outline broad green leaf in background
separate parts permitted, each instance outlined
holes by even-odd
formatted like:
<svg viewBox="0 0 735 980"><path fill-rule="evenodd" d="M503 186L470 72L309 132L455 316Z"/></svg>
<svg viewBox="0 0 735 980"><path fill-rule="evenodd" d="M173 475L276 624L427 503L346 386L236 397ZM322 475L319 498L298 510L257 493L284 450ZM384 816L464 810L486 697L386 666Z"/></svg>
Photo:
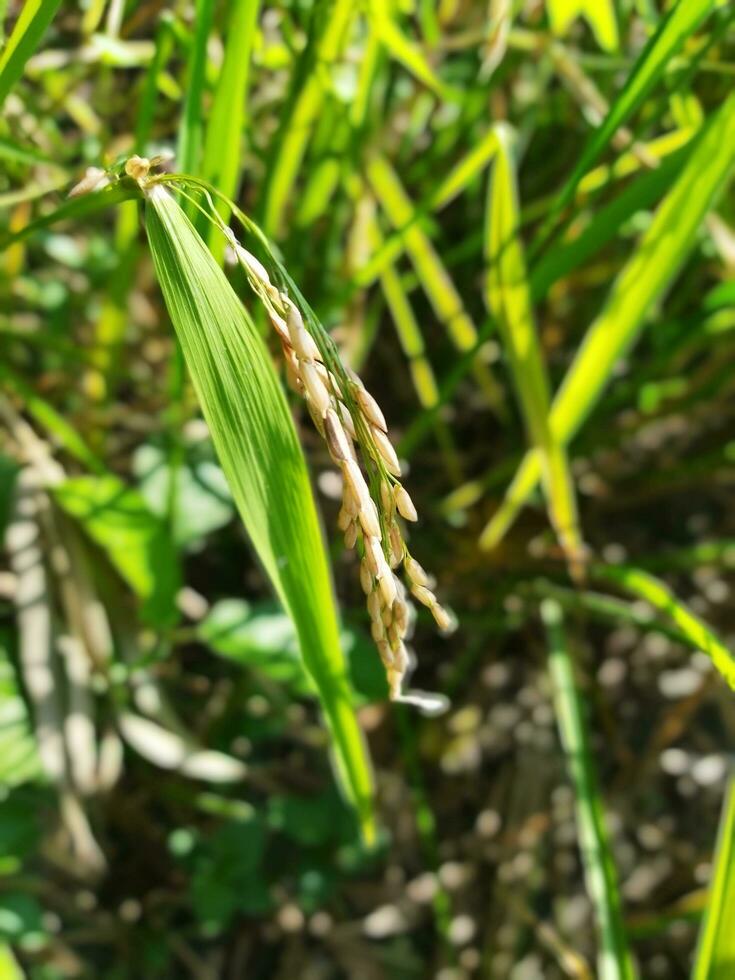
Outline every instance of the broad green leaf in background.
<svg viewBox="0 0 735 980"><path fill-rule="evenodd" d="M86 476L71 478L53 488L54 497L62 508L79 522L89 536L105 551L113 565L143 602L142 614L152 625L171 626L177 618L175 601L180 582L177 557L165 523L152 512L139 492L125 484L115 476L109 474L104 476Z"/></svg>
<svg viewBox="0 0 735 980"><path fill-rule="evenodd" d="M21 949L38 950L47 941L47 934L43 922L43 910L34 896L18 890L0 892L0 938L8 940Z"/></svg>
<svg viewBox="0 0 735 980"><path fill-rule="evenodd" d="M215 652L243 666L262 673L283 685L291 694L302 695L315 693L315 688L305 670L299 652L298 640L292 622L280 607L254 608L242 599L225 599L217 602L196 628L200 639Z"/></svg>
<svg viewBox="0 0 735 980"><path fill-rule="evenodd" d="M173 531L175 542L181 547L196 547L207 534L224 526L232 519L235 509L227 482L217 462L196 451L196 447L186 446L184 459L176 469L176 489L174 495ZM161 448L148 444L138 448L134 456L133 469L138 479L140 491L153 513L164 519L168 512L171 470L167 455Z"/></svg>
<svg viewBox="0 0 735 980"><path fill-rule="evenodd" d="M613 102L606 118L590 137L573 170L553 204L548 218L539 234L540 241L545 241L560 211L571 201L579 182L611 140L616 132L641 104L685 42L714 8L718 0L677 0L639 56L621 91ZM600 0L589 0L589 7L600 5ZM570 0L558 0L566 4Z"/></svg>
<svg viewBox="0 0 735 980"><path fill-rule="evenodd" d="M305 462L283 391L261 337L219 267L171 195L158 184L147 193L146 226L156 272L223 469L239 511L257 553L279 597L295 624L304 661L319 690L321 703L329 725L344 787L358 812L365 836L373 836L372 778L362 736L356 720L342 651L328 563Z"/></svg>
<svg viewBox="0 0 735 980"><path fill-rule="evenodd" d="M655 214L651 224L616 280L601 313L590 327L554 401L551 414L552 429L557 439L566 444L573 438L600 397L620 358L636 340L651 308L671 284L694 245L699 227L717 195L730 177L735 163L735 95L731 94L697 137L681 173ZM480 545L489 550L499 542L538 482L540 474L540 460L535 450L525 456L500 507L483 532Z"/></svg>
<svg viewBox="0 0 735 980"><path fill-rule="evenodd" d="M704 920L701 928L692 976L692 980L730 980L735 971L735 780L731 778L723 802L718 838L713 861L713 873Z"/></svg>
<svg viewBox="0 0 735 980"><path fill-rule="evenodd" d="M546 7L552 31L558 37L565 36L571 24L577 17L582 16L590 25L601 48L607 51L616 51L619 45L618 25L614 0L546 0Z"/></svg>
<svg viewBox="0 0 735 980"><path fill-rule="evenodd" d="M616 871L605 825L603 801L600 794L585 715L585 701L576 683L572 661L565 636L561 607L555 600L547 599L542 603L541 612L547 633L549 652L549 669L552 682L557 723L576 800L577 830L588 895L593 906L599 935L598 980L632 980L635 974L624 928Z"/></svg>
<svg viewBox="0 0 735 980"><path fill-rule="evenodd" d="M485 299L488 310L496 321L506 354L530 439L538 452L551 521L561 545L570 560L570 567L578 571L581 546L574 486L564 446L553 434L549 419L551 396L549 378L534 319L520 230L520 211L512 145L513 135L508 125L498 125L497 130L498 147L492 166L487 199L485 237L485 257L487 269L485 280Z"/></svg>
<svg viewBox="0 0 735 980"><path fill-rule="evenodd" d="M317 695L317 690L304 668L293 623L280 607L264 603L252 605L243 599L220 599L197 626L198 637L214 652L247 668L259 671L278 682L295 695ZM383 701L387 695L385 673L378 659L372 655L371 642L354 631L345 629L341 633L342 648L347 658L352 684L357 701Z"/></svg>
<svg viewBox="0 0 735 980"><path fill-rule="evenodd" d="M12 33L0 55L0 107L2 106L9 91L20 77L27 61L36 49L43 35L53 19L60 4L60 0L25 0L21 11Z"/></svg>

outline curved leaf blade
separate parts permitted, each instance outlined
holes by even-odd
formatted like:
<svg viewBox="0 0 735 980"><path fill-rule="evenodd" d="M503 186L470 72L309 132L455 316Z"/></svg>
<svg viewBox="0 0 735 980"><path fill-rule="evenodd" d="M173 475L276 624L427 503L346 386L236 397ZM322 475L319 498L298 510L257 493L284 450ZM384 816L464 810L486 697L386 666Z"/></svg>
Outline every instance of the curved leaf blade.
<svg viewBox="0 0 735 980"><path fill-rule="evenodd" d="M554 435L565 444L571 441L601 396L619 358L635 343L653 303L663 295L678 273L695 242L698 229L717 195L731 176L735 162L735 95L731 94L698 136L683 168L631 257L618 276L600 314L590 327L553 403L550 419ZM499 542L536 486L541 472L539 455L534 449L524 457L500 507L481 535L481 547L491 549Z"/></svg>
<svg viewBox="0 0 735 980"><path fill-rule="evenodd" d="M359 815L364 836L373 837L371 769L356 718L340 640L329 570L306 465L283 392L261 337L212 256L176 202L162 187L153 187L146 202L146 227L158 279L223 470L239 511L262 565L296 628L305 665L315 681L331 733L343 785Z"/></svg>

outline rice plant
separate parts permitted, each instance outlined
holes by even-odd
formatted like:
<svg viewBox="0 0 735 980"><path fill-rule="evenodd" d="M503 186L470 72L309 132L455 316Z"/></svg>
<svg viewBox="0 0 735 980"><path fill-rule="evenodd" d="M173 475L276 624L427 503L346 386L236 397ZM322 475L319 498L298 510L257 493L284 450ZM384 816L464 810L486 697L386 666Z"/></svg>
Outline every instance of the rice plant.
<svg viewBox="0 0 735 980"><path fill-rule="evenodd" d="M728 978L732 972L732 771L735 532L732 503L735 224L735 8L717 0L492 0L488 3L211 0L150 5L133 0L8 0L0 11L0 507L0 975L14 978L320 976L495 978Z"/></svg>

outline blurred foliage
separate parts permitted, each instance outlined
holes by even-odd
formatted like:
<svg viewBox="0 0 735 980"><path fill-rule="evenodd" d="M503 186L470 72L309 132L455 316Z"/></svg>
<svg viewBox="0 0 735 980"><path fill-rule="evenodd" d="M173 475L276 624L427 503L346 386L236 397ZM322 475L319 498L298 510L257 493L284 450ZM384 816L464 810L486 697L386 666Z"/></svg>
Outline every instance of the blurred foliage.
<svg viewBox="0 0 735 980"><path fill-rule="evenodd" d="M727 794L735 720L729 677L734 646L735 170L735 6L714 0L382 0L362 5L346 0L176 2L12 0L0 4L0 524L5 540L0 578L0 979L349 978L543 980L565 977L726 978L731 972L733 791ZM124 181L67 199L90 167L90 187L132 154L179 156L162 166L209 179L264 228L292 278L385 410L422 520L410 542L460 621L456 634L442 639L417 615L413 685L449 698L449 710L433 718L389 703L355 568L337 533L338 477L298 398L288 402L309 464L343 621L339 633L353 705L374 761L378 841L367 848L333 771L330 739L293 628L235 516L237 499L203 417L157 285L135 191ZM182 197L227 277L280 371L276 345L241 273ZM558 460L557 498L539 491L536 445ZM266 488L295 549L299 530L283 517L284 485ZM567 572L567 530L579 567Z"/></svg>

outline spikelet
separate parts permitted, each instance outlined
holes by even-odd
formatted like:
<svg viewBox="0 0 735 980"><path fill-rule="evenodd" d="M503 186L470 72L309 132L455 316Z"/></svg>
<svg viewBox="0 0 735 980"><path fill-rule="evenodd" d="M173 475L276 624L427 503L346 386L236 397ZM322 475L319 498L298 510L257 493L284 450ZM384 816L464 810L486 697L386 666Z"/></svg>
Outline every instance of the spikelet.
<svg viewBox="0 0 735 980"><path fill-rule="evenodd" d="M402 565L410 595L430 610L440 630L447 631L454 625L451 615L441 606L431 588L431 579L409 553L397 516L415 522L418 517L413 501L398 479L401 474L400 462L387 433L387 423L379 406L357 375L344 368L327 341L321 345L304 324L304 314L286 293L273 284L264 266L237 241L229 228L224 232L252 287L264 305L283 348L287 379L291 388L305 400L311 416L343 478L343 499L337 522L348 548L357 547L360 553L360 583L366 598L371 633L386 671L391 699L402 699L402 685L410 661L404 644L412 619L406 589L393 572Z"/></svg>

